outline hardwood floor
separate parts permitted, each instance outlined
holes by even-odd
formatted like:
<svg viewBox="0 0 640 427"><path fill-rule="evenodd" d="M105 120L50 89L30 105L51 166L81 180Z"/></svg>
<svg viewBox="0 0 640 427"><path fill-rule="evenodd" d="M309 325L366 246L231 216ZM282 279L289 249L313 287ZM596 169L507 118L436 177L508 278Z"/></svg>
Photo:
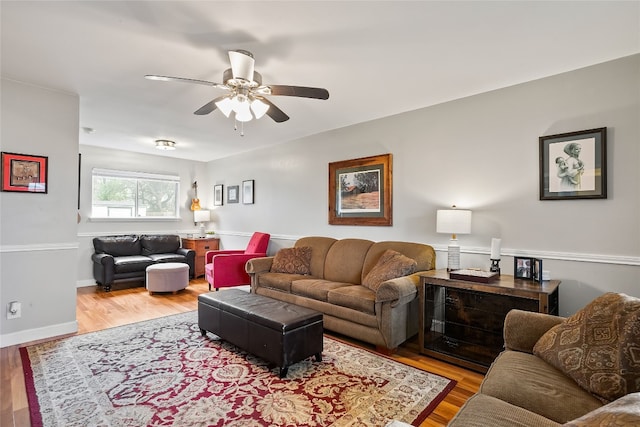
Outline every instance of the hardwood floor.
<svg viewBox="0 0 640 427"><path fill-rule="evenodd" d="M159 294L149 295L143 287L134 287L130 284L115 285L113 290L107 293L96 287L79 288L77 292L77 320L80 334L197 309L197 296L208 291L208 286L204 278L191 281L187 289L176 294ZM396 360L457 381L456 386L420 426L424 427L445 426L468 398L478 390L484 375L421 355L418 351L417 338L404 344L391 356ZM17 346L11 346L0 349L0 427L25 427L30 426L28 407L21 362L18 348L36 343L32 342ZM369 345L358 341L348 340L355 344L368 349L374 349Z"/></svg>

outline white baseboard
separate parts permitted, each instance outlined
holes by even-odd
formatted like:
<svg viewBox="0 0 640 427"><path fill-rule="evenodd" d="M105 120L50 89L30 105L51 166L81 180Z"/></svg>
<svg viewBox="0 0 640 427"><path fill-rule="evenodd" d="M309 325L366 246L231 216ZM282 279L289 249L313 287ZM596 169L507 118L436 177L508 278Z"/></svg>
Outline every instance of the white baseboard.
<svg viewBox="0 0 640 427"><path fill-rule="evenodd" d="M52 339L55 337L76 333L78 330L78 325L77 321L74 321L40 328L23 330L13 333L0 335L0 348L2 348L14 345L18 345L23 343L45 339Z"/></svg>

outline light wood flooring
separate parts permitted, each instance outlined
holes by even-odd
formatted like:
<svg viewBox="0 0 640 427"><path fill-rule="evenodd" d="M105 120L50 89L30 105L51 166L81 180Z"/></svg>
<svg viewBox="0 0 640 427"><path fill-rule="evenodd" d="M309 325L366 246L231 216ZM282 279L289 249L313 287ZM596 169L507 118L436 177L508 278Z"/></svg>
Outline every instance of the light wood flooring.
<svg viewBox="0 0 640 427"><path fill-rule="evenodd" d="M197 296L208 291L208 285L204 279L191 280L189 288L176 294L159 294L149 295L143 287L135 287L130 283L116 284L111 292L105 292L96 286L79 288L77 292L77 308L78 334L86 333L117 326L189 311L197 310ZM477 391L483 378L481 374L419 354L416 338L404 344L391 356L396 360L457 381L456 386L420 426L445 426L468 398ZM11 346L0 349L0 427L30 427L29 413L22 369L18 346ZM374 349L369 345L358 341L348 340L355 344L368 349ZM20 346L36 344L32 342Z"/></svg>

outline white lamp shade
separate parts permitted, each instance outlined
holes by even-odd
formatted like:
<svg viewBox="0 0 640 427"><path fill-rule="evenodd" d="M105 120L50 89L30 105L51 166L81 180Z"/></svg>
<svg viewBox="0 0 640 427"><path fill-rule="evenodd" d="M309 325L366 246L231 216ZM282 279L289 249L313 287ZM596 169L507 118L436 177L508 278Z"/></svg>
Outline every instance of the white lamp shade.
<svg viewBox="0 0 640 427"><path fill-rule="evenodd" d="M437 233L460 234L470 234L471 230L471 223L472 211L468 210L451 209L449 210L437 210Z"/></svg>
<svg viewBox="0 0 640 427"><path fill-rule="evenodd" d="M233 110L233 104L232 100L228 97L226 97L221 100L215 103L218 109L228 118Z"/></svg>
<svg viewBox="0 0 640 427"><path fill-rule="evenodd" d="M236 120L240 121L241 122L246 122L251 121L253 117L250 110L250 106L248 101L243 101L245 102L241 102L236 110L236 117L235 115Z"/></svg>
<svg viewBox="0 0 640 427"><path fill-rule="evenodd" d="M251 103L251 110L252 110L254 114L256 119L260 119L267 112L270 107L269 105L258 99L254 99Z"/></svg>
<svg viewBox="0 0 640 427"><path fill-rule="evenodd" d="M194 211L194 222L209 222L211 218L210 213L210 211L206 210L198 210Z"/></svg>

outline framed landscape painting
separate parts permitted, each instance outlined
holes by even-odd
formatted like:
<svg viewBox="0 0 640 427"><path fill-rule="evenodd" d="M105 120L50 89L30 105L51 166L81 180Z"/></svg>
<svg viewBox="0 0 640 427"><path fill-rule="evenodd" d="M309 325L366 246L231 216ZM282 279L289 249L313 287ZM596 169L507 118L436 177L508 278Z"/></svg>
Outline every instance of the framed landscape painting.
<svg viewBox="0 0 640 427"><path fill-rule="evenodd" d="M606 141L607 127L588 130L540 137L539 141L540 161L540 200L598 199L607 199L607 172Z"/></svg>
<svg viewBox="0 0 640 427"><path fill-rule="evenodd" d="M392 226L392 154L385 154L376 156L329 163L329 224L336 225L355 225Z"/></svg>

